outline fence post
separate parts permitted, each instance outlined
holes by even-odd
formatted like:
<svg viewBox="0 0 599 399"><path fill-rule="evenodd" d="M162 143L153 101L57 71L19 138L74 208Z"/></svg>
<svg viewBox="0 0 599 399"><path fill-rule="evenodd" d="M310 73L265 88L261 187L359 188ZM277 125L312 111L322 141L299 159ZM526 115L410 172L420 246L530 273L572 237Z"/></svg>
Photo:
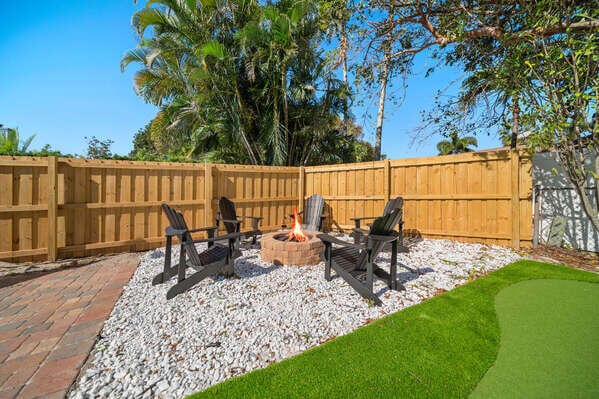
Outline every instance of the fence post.
<svg viewBox="0 0 599 399"><path fill-rule="evenodd" d="M57 172L57 157L53 156L47 157L48 165L47 169L48 183L48 213L47 211L48 225L47 248L48 261L55 261L57 258L57 211L58 207Z"/></svg>
<svg viewBox="0 0 599 399"><path fill-rule="evenodd" d="M385 200L385 204L390 200L391 192L391 188L390 167L390 162L389 160L385 160L384 167L384 179L383 177L385 193L384 191Z"/></svg>
<svg viewBox="0 0 599 399"><path fill-rule="evenodd" d="M303 166L300 166L299 170L299 174L298 201L299 199L298 206L298 212L304 211L303 210L303 206L305 194L305 170Z"/></svg>
<svg viewBox="0 0 599 399"><path fill-rule="evenodd" d="M213 226L214 222L212 212L212 200L214 195L213 176L213 165L211 164L205 163L205 169L204 180L205 184L204 203L204 211L205 215L204 226Z"/></svg>
<svg viewBox="0 0 599 399"><path fill-rule="evenodd" d="M541 198L540 193L541 193L539 184L533 187L532 199L533 203L533 249L538 247L539 236L540 220L541 215L540 208L540 202Z"/></svg>
<svg viewBox="0 0 599 399"><path fill-rule="evenodd" d="M519 185L520 175L520 159L518 149L513 149L510 154L511 168L511 200L512 238L512 247L519 250L520 244L520 189Z"/></svg>

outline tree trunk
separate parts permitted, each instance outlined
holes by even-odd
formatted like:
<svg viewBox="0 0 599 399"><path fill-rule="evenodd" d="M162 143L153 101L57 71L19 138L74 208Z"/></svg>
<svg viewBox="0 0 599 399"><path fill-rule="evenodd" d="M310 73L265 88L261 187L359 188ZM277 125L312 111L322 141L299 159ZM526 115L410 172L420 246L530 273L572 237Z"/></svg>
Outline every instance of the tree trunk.
<svg viewBox="0 0 599 399"><path fill-rule="evenodd" d="M595 171L594 169L595 174L593 177L594 184L595 190L595 199L598 209L599 207L599 151L595 150Z"/></svg>
<svg viewBox="0 0 599 399"><path fill-rule="evenodd" d="M597 207L593 206L587 193L584 186L582 188L579 184L575 184L575 189L579 195L581 199L582 205L585 212L591 221L596 231L599 232L599 213Z"/></svg>
<svg viewBox="0 0 599 399"><path fill-rule="evenodd" d="M512 106L512 117L513 117L511 133L511 142L510 147L513 149L517 147L517 143L519 127L519 118L520 114L519 99L518 95L513 95L512 98L513 103Z"/></svg>
<svg viewBox="0 0 599 399"><path fill-rule="evenodd" d="M288 166L292 166L294 161L293 156L295 149L295 135L290 135L289 126L288 102L286 88L287 90L287 67L285 62L283 65L283 72L281 78L281 91L283 103L283 124L285 132L284 133L286 138L287 150L286 159L283 164Z"/></svg>
<svg viewBox="0 0 599 399"><path fill-rule="evenodd" d="M238 123L239 124L238 128L240 137L249 157L252 164L258 165L259 163L248 139L243 128L242 118L244 107L241 99L241 95L237 86L235 83L235 95L238 105L240 113Z"/></svg>
<svg viewBox="0 0 599 399"><path fill-rule="evenodd" d="M586 191L587 181L586 173L581 174L580 172L584 169L584 150L575 147L563 146L557 145L556 151L557 150L560 162L575 190L578 194L581 201L583 210L590 220L597 232L599 232L599 205L594 207ZM595 166L597 167L597 162L595 162Z"/></svg>
<svg viewBox="0 0 599 399"><path fill-rule="evenodd" d="M343 105L343 133L348 134L349 114L349 107L348 103L349 87L348 79L347 60L347 50L348 42L347 33L345 29L345 23L340 23L341 45L342 70L344 86L345 88L345 95Z"/></svg>
<svg viewBox="0 0 599 399"><path fill-rule="evenodd" d="M379 96L379 100L377 118L377 122L375 132L375 140L374 159L378 161L381 159L382 130L383 128L384 112L388 74L389 63L387 57L385 59L381 76L381 86Z"/></svg>
<svg viewBox="0 0 599 399"><path fill-rule="evenodd" d="M388 29L387 37L382 44L384 54L381 75L381 86L379 96L379 100L377 118L377 122L375 132L375 137L374 160L379 161L381 158L382 132L383 127L384 113L386 94L390 65L390 57L392 37L392 28L394 13L394 1L391 1L389 7L389 14L387 19Z"/></svg>

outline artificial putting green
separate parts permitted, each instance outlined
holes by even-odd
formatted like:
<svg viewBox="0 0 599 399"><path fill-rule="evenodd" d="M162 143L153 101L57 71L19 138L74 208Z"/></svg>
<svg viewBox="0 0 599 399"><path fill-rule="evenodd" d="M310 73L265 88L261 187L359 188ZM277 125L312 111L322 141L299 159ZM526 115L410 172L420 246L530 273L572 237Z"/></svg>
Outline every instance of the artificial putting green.
<svg viewBox="0 0 599 399"><path fill-rule="evenodd" d="M239 377L227 380L193 396L193 398L217 397L230 398L385 398L417 397L422 398L464 398L470 395L497 359L500 346L500 330L495 308L495 296L505 288L522 281L541 279L575 280L599 283L599 275L566 267L531 261L519 261L463 286L378 320L351 333L337 338L294 357ZM591 346L596 340L580 343L580 347ZM561 375L560 370L555 370L555 375Z"/></svg>
<svg viewBox="0 0 599 399"><path fill-rule="evenodd" d="M577 281L555 280L531 280L514 284L502 290L494 299L501 333L500 349L496 361L473 392L472 398L502 398L509 397L542 398L555 397L564 398L599 397L599 284Z"/></svg>

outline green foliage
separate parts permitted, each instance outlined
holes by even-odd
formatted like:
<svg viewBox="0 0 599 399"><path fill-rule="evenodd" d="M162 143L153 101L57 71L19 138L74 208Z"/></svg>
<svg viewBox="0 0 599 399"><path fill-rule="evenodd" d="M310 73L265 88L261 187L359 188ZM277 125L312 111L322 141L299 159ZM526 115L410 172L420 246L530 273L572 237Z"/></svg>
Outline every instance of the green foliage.
<svg viewBox="0 0 599 399"><path fill-rule="evenodd" d="M253 0L234 2L230 0L177 2L170 0L147 1L146 7L134 14L132 24L140 38L138 46L123 57L121 64L122 70L133 62L141 67L134 79L136 90L143 99L161 108L145 134L145 142L134 149L135 157L155 157L165 154L196 160L206 159L225 162L279 165L323 163L325 139L337 134L335 125L346 100L347 91L342 82L334 78L329 60L323 56L320 46L322 35L316 3L312 0L296 1L280 1L263 4Z"/></svg>
<svg viewBox="0 0 599 399"><path fill-rule="evenodd" d="M60 152L62 151L52 149L50 145L49 144L45 144L40 150L31 150L21 155L35 156L38 157L46 157L51 156L71 158L74 157L72 154L67 154Z"/></svg>
<svg viewBox="0 0 599 399"><path fill-rule="evenodd" d="M18 129L9 129L2 129L2 132L0 134L0 155L24 155L28 153L28 149L35 137L35 135L32 135L24 139L20 137Z"/></svg>
<svg viewBox="0 0 599 399"><path fill-rule="evenodd" d="M585 187L598 184L599 161L589 168L584 159L599 152L599 128L597 108L599 100L599 10L596 1L565 2L552 0L533 2L518 2L518 7L509 7L501 3L485 3L459 4L462 11L456 12L451 8L458 2L450 0L436 4L436 10L426 10L434 27L434 44L441 39L453 45L441 48L437 55L444 58L447 64L462 66L466 73L459 95L425 118L425 127L438 126L444 134L455 131L461 133L498 127L500 137L505 143L525 145L530 152L553 151L558 155L558 160L581 200L582 207L597 231L599 231L599 209L589 196Z"/></svg>
<svg viewBox="0 0 599 399"><path fill-rule="evenodd" d="M446 155L464 153L474 151L469 147L472 146L476 147L478 144L477 138L470 136L460 137L456 131L449 133L449 140L444 140L440 141L437 145L437 150L439 151L439 155Z"/></svg>
<svg viewBox="0 0 599 399"><path fill-rule="evenodd" d="M159 157L160 155L151 137L150 122L143 128L138 130L138 132L134 135L133 144L133 149L129 155L132 159L147 160L151 160L147 158Z"/></svg>
<svg viewBox="0 0 599 399"><path fill-rule="evenodd" d="M94 159L112 159L116 156L111 152L110 148L114 141L110 139L101 139L94 136L89 137L85 137L88 146L87 151L87 158Z"/></svg>
<svg viewBox="0 0 599 399"><path fill-rule="evenodd" d="M35 134L30 136L24 140L21 139L18 129L2 129L0 136L0 155L23 156L45 157L49 156L66 157L74 157L70 154L64 154L58 150L53 150L48 143L38 150L34 149L29 149L35 137Z"/></svg>

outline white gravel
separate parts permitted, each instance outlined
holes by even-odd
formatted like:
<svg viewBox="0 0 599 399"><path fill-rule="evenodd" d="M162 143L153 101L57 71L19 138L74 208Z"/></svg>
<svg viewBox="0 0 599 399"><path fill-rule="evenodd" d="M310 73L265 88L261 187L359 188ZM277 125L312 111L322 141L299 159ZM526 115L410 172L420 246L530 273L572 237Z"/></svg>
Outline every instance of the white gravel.
<svg viewBox="0 0 599 399"><path fill-rule="evenodd" d="M147 252L141 259L141 263L112 312L91 355L91 364L69 394L70 398L95 397L182 397L230 378L290 357L335 337L351 332L369 321L418 303L437 294L442 290L449 290L475 276L502 267L519 259L519 255L507 248L432 239L414 240L407 239L411 252L398 255L398 277L406 287L405 291L389 291L382 280L374 284L384 304L379 307L372 307L339 277L327 282L324 278L324 265L304 267L275 266L261 261L258 249L246 249L234 265L237 278L226 279L219 277L206 279L187 292L167 302L166 291L176 280L157 286L151 286L152 277L163 269L164 249ZM383 253L379 258L383 265L389 260L389 253Z"/></svg>

